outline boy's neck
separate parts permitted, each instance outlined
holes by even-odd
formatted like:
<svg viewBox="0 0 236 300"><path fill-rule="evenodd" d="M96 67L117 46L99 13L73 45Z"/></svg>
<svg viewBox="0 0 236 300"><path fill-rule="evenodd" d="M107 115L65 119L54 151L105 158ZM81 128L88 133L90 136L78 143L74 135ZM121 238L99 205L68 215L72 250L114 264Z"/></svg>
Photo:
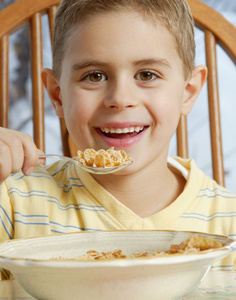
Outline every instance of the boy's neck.
<svg viewBox="0 0 236 300"><path fill-rule="evenodd" d="M118 200L140 217L143 218L153 215L170 205L182 192L186 182L185 178L173 169L170 170L166 164L165 170L155 169L153 168L152 172L139 172L139 175L113 176L106 178L102 176L97 176L95 179L109 192ZM148 178L148 180L144 180L144 178Z"/></svg>

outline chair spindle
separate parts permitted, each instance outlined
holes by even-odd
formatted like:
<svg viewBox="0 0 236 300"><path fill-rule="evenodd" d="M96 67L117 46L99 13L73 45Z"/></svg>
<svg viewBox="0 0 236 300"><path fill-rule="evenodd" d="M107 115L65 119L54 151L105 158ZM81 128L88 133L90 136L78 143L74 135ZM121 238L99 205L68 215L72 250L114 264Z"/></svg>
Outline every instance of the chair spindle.
<svg viewBox="0 0 236 300"><path fill-rule="evenodd" d="M224 178L223 155L222 144L221 131L220 110L219 97L218 86L217 69L216 46L216 39L214 35L209 31L205 29L205 36L206 58L206 64L208 68L208 78L207 82L208 88L209 113L210 126L211 138L212 157L213 173L213 178L221 185L225 186Z"/></svg>
<svg viewBox="0 0 236 300"><path fill-rule="evenodd" d="M44 95L43 86L41 78L41 71L43 63L42 52L42 30L41 17L41 13L37 13L32 16L30 21L31 27L31 53L32 59L31 63L32 77L32 84L33 106L33 110L34 132L34 139L37 147L44 151L45 151L44 132Z"/></svg>

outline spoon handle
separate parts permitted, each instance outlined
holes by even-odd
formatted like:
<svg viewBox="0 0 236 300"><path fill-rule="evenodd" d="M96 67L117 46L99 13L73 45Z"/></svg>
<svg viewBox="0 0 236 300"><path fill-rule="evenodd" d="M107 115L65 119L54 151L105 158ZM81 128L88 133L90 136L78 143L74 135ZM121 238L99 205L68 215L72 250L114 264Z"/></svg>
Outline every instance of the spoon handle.
<svg viewBox="0 0 236 300"><path fill-rule="evenodd" d="M128 166L134 162L132 161L131 161L123 165L111 167L97 167L87 166L79 162L75 159L68 157L60 155L52 154L43 154L45 155L40 155L39 158L58 158L63 159L67 161L73 161L73 163L74 163L82 169L90 173L97 174L108 174L116 172Z"/></svg>
<svg viewBox="0 0 236 300"><path fill-rule="evenodd" d="M43 155L39 155L39 158L58 158L71 160L71 158L69 157L59 155L53 154L45 154Z"/></svg>

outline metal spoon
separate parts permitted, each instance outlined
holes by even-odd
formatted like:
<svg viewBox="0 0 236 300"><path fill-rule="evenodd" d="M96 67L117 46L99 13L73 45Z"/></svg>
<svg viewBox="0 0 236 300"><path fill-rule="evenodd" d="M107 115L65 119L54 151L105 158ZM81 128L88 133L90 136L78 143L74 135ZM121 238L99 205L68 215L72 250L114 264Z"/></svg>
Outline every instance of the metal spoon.
<svg viewBox="0 0 236 300"><path fill-rule="evenodd" d="M131 160L126 163L122 165L111 167L94 167L83 165L82 163L78 162L76 157L72 158L64 156L51 154L47 154L45 155L40 155L39 158L59 158L64 160L71 161L81 168L82 169L88 172L96 174L108 174L113 173L119 171L124 168L127 167L133 163L133 161Z"/></svg>

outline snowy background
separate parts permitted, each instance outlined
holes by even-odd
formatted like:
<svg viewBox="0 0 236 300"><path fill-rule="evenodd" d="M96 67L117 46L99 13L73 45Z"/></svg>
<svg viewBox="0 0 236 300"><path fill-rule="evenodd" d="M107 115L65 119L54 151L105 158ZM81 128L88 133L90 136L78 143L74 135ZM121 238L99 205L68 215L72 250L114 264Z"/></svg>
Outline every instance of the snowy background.
<svg viewBox="0 0 236 300"><path fill-rule="evenodd" d="M10 128L32 134L31 86L30 79L30 72L29 27L27 26L21 30L10 38L10 101L9 124ZM220 100L222 128L223 147L226 178L226 187L236 193L236 119L235 115L236 109L236 70L235 66L219 46L217 49L217 57L219 64L218 72L220 87ZM199 167L207 174L212 176L211 165L211 157L208 116L207 91L205 86L198 100L188 118L189 144L189 156L195 159ZM59 121L53 110L49 100L45 92L45 107L46 149L46 153L62 153ZM218 11L236 27L236 0L201 0ZM47 27L47 17L43 16L43 41L44 45L43 58L45 67L51 67L51 48L49 34ZM200 30L196 29L196 40L197 48L196 65L201 64L205 64L204 35ZM175 136L173 138L170 145L170 155L176 155L176 151ZM14 1L15 0L0 0L0 10Z"/></svg>

